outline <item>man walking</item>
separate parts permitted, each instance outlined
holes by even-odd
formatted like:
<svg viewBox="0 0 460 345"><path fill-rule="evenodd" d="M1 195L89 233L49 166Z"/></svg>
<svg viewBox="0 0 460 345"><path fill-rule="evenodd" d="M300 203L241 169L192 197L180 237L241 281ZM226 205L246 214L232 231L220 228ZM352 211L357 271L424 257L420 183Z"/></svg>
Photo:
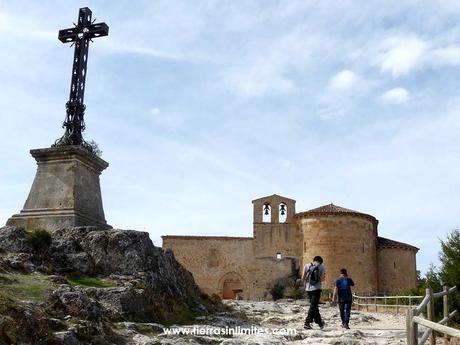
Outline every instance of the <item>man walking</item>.
<svg viewBox="0 0 460 345"><path fill-rule="evenodd" d="M348 329L349 329L349 324L351 308L352 300L352 291L351 287L355 285L352 279L348 277L347 269L343 268L340 270L341 276L336 280L332 298L333 302L336 302L338 297L339 308L340 310L340 315L342 322L342 327Z"/></svg>
<svg viewBox="0 0 460 345"><path fill-rule="evenodd" d="M325 278L325 270L323 264L323 260L321 256L315 256L312 262L308 264L304 267L301 279L302 282L305 282L305 288L307 292L310 301L310 305L307 316L305 320L304 329L312 329L311 324L313 322L317 323L322 330L324 327L324 322L323 322L320 314L318 305L321 297L322 287L321 283Z"/></svg>

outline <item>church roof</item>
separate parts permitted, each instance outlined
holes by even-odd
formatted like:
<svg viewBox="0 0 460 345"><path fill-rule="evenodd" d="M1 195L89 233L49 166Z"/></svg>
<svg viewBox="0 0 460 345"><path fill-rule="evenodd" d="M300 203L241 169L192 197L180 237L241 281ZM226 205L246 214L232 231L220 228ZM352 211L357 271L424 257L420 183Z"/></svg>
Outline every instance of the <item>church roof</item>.
<svg viewBox="0 0 460 345"><path fill-rule="evenodd" d="M379 236L377 242L378 247L383 248L398 248L411 249L417 251L420 249L416 247L406 243L400 242Z"/></svg>
<svg viewBox="0 0 460 345"><path fill-rule="evenodd" d="M296 202L296 200L286 197L276 194L272 194L274 195L270 195L262 197L252 200L253 204L256 200L257 201L265 199L274 198L283 199L291 201Z"/></svg>
<svg viewBox="0 0 460 345"><path fill-rule="evenodd" d="M325 205L307 211L296 214L297 217L312 215L351 215L365 217L370 219L374 222L377 222L377 219L371 215L367 214L361 212L335 205L333 203Z"/></svg>

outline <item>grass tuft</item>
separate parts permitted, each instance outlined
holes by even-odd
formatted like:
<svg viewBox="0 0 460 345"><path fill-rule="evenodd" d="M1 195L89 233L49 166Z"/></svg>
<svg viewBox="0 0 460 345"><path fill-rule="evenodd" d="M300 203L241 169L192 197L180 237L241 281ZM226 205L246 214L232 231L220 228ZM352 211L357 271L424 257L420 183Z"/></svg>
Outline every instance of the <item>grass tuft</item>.
<svg viewBox="0 0 460 345"><path fill-rule="evenodd" d="M0 274L0 292L5 296L9 296L12 300L18 300L45 301L47 294L56 286L46 276L42 275L32 274L28 275L24 274Z"/></svg>
<svg viewBox="0 0 460 345"><path fill-rule="evenodd" d="M108 280L96 278L94 277L87 277L73 276L68 278L72 285L77 286L93 287L100 288L105 288L116 287L117 285L113 282Z"/></svg>

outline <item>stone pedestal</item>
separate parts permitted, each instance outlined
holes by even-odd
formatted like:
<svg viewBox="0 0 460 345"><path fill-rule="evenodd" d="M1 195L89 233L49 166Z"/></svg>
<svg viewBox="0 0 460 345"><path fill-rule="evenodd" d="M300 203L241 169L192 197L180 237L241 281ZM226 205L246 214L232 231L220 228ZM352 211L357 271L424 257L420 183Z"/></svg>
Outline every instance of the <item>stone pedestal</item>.
<svg viewBox="0 0 460 345"><path fill-rule="evenodd" d="M19 214L14 215L7 221L7 225L13 225L23 227L28 230L42 228L52 231L62 228L93 225L100 229L107 229L112 227L106 223L103 209L99 177L101 172L108 167L108 163L79 146L62 146L58 147L30 150L31 155L36 159L38 165L36 175L28 197L23 208Z"/></svg>

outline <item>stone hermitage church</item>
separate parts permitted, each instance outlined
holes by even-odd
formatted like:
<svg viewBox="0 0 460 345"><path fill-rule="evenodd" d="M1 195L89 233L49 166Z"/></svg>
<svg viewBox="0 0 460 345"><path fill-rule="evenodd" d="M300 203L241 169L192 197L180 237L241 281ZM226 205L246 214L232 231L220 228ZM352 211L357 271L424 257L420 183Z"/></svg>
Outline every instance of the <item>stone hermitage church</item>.
<svg viewBox="0 0 460 345"><path fill-rule="evenodd" d="M322 289L331 289L341 267L345 267L356 284L355 291L365 293L387 292L394 293L402 289L416 287L416 255L418 248L408 244L399 242L378 236L378 221L374 216L330 204L296 214L295 200L277 195L273 195L253 200L253 237L201 236L162 236L164 248L171 249L180 263L192 273L198 285L208 294L216 294L223 298L267 299L271 297L269 291L278 282L286 282L296 278L301 267L310 262L314 256L319 255L323 257L326 270L326 278Z"/></svg>

